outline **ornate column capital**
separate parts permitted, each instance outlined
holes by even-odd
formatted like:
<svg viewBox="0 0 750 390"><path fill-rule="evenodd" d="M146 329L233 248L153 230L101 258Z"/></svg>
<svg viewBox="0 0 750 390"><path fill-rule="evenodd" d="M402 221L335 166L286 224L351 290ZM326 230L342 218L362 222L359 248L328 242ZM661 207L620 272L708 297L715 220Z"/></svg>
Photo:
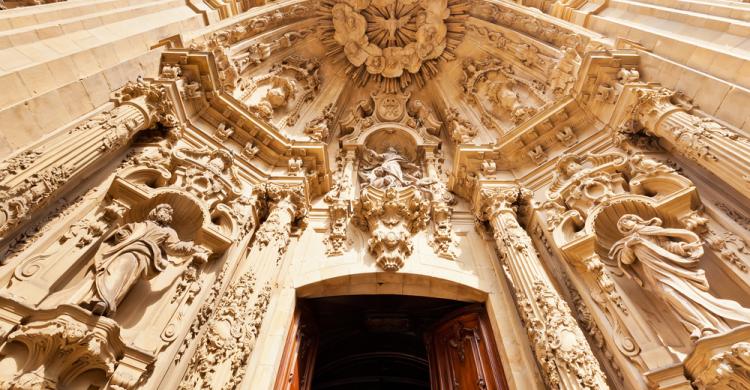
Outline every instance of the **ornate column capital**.
<svg viewBox="0 0 750 390"><path fill-rule="evenodd" d="M474 213L477 218L483 221L489 221L494 217L502 213L509 213L516 216L518 202L524 199L530 198L530 191L516 185L503 185L499 186L489 185L482 185L482 183L478 183L473 202Z"/></svg>
<svg viewBox="0 0 750 390"><path fill-rule="evenodd" d="M305 218L309 209L307 195L304 185L300 184L284 184L271 182L265 184L265 191L269 204L269 212L273 212L274 209L286 208L290 211L293 219Z"/></svg>
<svg viewBox="0 0 750 390"><path fill-rule="evenodd" d="M151 127L157 123L162 123L164 126L171 127L177 126L178 120L174 111L174 104L165 85L139 77L135 82L131 81L127 82L126 85L112 94L111 100L119 106L128 105L134 106L141 110L147 121L138 130Z"/></svg>

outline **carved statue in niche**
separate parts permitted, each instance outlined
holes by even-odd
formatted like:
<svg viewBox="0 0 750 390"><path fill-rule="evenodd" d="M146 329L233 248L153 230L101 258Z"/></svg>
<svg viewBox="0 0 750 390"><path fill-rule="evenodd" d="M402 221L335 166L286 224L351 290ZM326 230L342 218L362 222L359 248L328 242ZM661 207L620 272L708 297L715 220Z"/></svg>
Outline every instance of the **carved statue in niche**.
<svg viewBox="0 0 750 390"><path fill-rule="evenodd" d="M416 184L422 175L420 167L410 162L393 146L389 146L383 153L378 153L370 149L365 147L362 160L362 167L359 174L363 186L371 186L378 189L397 188L401 188Z"/></svg>
<svg viewBox="0 0 750 390"><path fill-rule="evenodd" d="M694 340L731 329L724 319L746 323L750 323L750 309L740 306L737 302L717 298L709 292L709 286L704 270L699 268L699 260L704 253L699 236L689 230L676 228L663 228L661 219L653 218L647 221L634 214L626 214L620 218L617 225L618 229L625 237L616 242L610 250L610 257L617 261L618 266L628 277L633 279L641 286L657 294L673 311L680 321L690 333L690 337Z"/></svg>
<svg viewBox="0 0 750 390"><path fill-rule="evenodd" d="M166 269L170 264L178 266L188 261L206 262L210 254L208 250L191 242L180 241L175 230L171 228L173 209L169 204L158 204L149 214L145 221L128 223L105 237L94 256L94 270L73 286L52 295L43 302L43 306L55 306L66 301L71 301L89 308L96 315L112 315L127 294L140 279L150 279Z"/></svg>

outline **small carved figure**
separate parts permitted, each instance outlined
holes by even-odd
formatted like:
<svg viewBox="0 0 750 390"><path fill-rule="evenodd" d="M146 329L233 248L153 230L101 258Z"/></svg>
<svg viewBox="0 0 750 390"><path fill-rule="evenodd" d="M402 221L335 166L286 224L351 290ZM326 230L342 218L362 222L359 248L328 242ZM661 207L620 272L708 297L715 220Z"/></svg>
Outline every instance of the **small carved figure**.
<svg viewBox="0 0 750 390"><path fill-rule="evenodd" d="M285 77L278 76L274 76L271 80L271 86L266 92L262 99L256 104L250 107L265 119L268 120L272 118L276 110L281 108L287 106L290 101L294 99L297 88L295 82Z"/></svg>
<svg viewBox="0 0 750 390"><path fill-rule="evenodd" d="M617 78L620 83L623 84L631 82L636 82L640 79L640 75L638 69L632 69L620 68L617 74Z"/></svg>
<svg viewBox="0 0 750 390"><path fill-rule="evenodd" d="M724 319L746 323L750 323L750 309L742 307L735 301L717 298L709 292L709 284L704 270L699 267L699 261L704 252L699 236L689 230L677 228L663 228L661 219L653 218L647 221L634 214L625 214L618 220L617 228L625 236L613 245L609 255L626 275L661 298L690 333L690 337L694 340L731 329Z"/></svg>
<svg viewBox="0 0 750 390"><path fill-rule="evenodd" d="M434 134L438 133L442 123L437 118L431 109L424 104L420 99L413 99L409 101L407 108L410 115L416 118L419 126L425 128L429 133Z"/></svg>
<svg viewBox="0 0 750 390"><path fill-rule="evenodd" d="M495 174L496 172L496 164L494 160L483 160L481 164L481 170L483 175L487 176L491 176Z"/></svg>
<svg viewBox="0 0 750 390"><path fill-rule="evenodd" d="M464 143L471 142L477 134L477 130L472 126L470 122L462 117L459 113L457 109L451 107L446 109L445 114L446 126L453 140L457 143Z"/></svg>

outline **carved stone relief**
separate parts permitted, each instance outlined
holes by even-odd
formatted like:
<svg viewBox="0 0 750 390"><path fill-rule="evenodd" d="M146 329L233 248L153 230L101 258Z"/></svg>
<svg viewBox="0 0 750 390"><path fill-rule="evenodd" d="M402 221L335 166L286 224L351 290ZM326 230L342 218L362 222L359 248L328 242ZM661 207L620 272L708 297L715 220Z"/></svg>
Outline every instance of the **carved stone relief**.
<svg viewBox="0 0 750 390"><path fill-rule="evenodd" d="M463 69L464 73L462 83L463 91L468 100L479 113L483 125L504 133L534 115L545 102L544 92L538 85L516 74L512 66L498 59L487 58L480 60L465 60Z"/></svg>
<svg viewBox="0 0 750 390"><path fill-rule="evenodd" d="M399 191L392 187L387 187L384 192L372 187L368 187L361 193L359 202L355 206L356 224L364 230L370 232L371 237L368 241L368 250L375 258L377 264L385 271L396 271L403 267L407 258L411 255L413 248L411 241L411 236L425 227L429 221L429 202L424 199L419 191Z"/></svg>
<svg viewBox="0 0 750 390"><path fill-rule="evenodd" d="M260 75L243 81L240 85L237 98L244 103L251 112L281 128L295 125L300 116L301 111L304 105L309 104L318 92L321 82L319 72L320 62L316 59L307 59L296 56L291 56L273 66L267 74Z"/></svg>
<svg viewBox="0 0 750 390"><path fill-rule="evenodd" d="M437 73L435 63L440 59L448 60L453 59L452 51L463 37L462 23L465 18L466 2L462 0L454 0L435 2L420 0L397 0L375 1L366 0L357 2L325 2L321 5L325 23L320 29L324 41L332 53L342 53L351 68L346 72L352 75L358 85L363 86L371 79L378 80L388 92L397 92L415 82L420 86Z"/></svg>

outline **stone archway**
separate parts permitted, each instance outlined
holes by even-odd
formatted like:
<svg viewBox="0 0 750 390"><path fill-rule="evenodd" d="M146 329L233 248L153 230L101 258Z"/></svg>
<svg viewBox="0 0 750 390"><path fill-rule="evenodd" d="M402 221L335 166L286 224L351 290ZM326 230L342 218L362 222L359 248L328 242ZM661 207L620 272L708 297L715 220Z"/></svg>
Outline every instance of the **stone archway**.
<svg viewBox="0 0 750 390"><path fill-rule="evenodd" d="M274 388L278 390L342 390L356 387L361 390L378 389L452 389L459 384L461 388L508 389L503 366L501 361L484 304L449 299L400 294L337 295L332 295L298 299L287 337ZM354 285L372 283L355 277ZM336 285L346 284L346 280L337 280Z"/></svg>
<svg viewBox="0 0 750 390"><path fill-rule="evenodd" d="M352 295L401 295L448 299L466 302L486 302L488 291L482 291L475 285L463 284L452 280L439 278L428 274L391 273L381 272L374 273L363 273L337 276L298 286L296 294L298 298L316 298L329 296Z"/></svg>

